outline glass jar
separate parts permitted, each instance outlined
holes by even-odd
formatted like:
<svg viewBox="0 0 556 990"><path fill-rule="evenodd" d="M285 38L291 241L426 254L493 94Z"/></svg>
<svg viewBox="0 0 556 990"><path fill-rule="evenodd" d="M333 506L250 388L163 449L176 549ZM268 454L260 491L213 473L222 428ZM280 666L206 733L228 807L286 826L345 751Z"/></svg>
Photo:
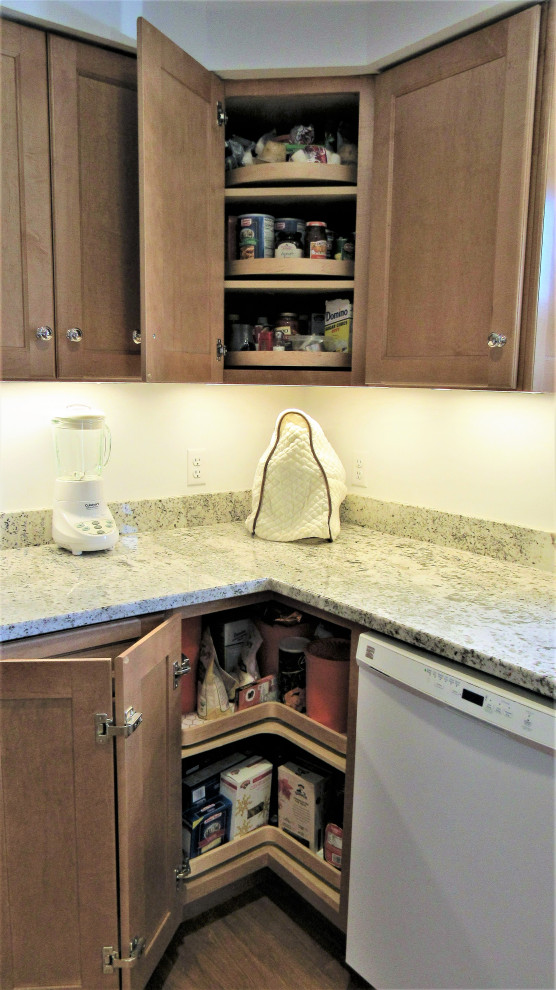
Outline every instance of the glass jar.
<svg viewBox="0 0 556 990"><path fill-rule="evenodd" d="M306 247L305 252L307 257L311 259L325 260L327 256L327 246L326 223L321 221L312 221L307 223L306 228Z"/></svg>
<svg viewBox="0 0 556 990"><path fill-rule="evenodd" d="M303 257L305 234L305 225L304 221L294 218L277 218L274 225L275 235L275 257L292 258Z"/></svg>

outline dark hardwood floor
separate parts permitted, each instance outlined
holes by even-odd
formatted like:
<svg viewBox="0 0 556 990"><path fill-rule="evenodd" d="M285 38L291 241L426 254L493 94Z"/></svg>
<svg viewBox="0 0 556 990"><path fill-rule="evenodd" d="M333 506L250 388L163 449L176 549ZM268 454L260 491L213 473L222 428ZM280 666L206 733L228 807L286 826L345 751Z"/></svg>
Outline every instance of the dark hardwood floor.
<svg viewBox="0 0 556 990"><path fill-rule="evenodd" d="M272 874L254 887L231 900L181 925L145 990L358 990L369 986L344 964L345 938L337 929Z"/></svg>

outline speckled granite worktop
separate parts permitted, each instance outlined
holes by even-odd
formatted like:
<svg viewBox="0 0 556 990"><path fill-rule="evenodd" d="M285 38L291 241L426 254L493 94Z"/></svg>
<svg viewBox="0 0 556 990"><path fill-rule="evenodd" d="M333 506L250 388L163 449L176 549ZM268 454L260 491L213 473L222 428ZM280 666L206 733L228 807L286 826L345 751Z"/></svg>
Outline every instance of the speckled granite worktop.
<svg viewBox="0 0 556 990"><path fill-rule="evenodd" d="M354 525L344 525L335 544L307 542L292 544L271 543L250 537L241 521L123 536L112 552L90 553L77 558L51 544L3 552L0 575L1 641L185 605L211 601L266 590L276 591L378 631L419 646L547 696L556 696L554 579L550 573L448 547L381 533Z"/></svg>

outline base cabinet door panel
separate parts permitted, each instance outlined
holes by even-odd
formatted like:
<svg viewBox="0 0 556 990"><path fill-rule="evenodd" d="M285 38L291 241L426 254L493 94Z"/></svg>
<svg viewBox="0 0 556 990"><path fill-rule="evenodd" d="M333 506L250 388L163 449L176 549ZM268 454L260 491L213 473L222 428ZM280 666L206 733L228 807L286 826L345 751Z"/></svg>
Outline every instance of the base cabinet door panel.
<svg viewBox="0 0 556 990"><path fill-rule="evenodd" d="M383 73L376 86L369 296L369 329L366 371L366 383L409 384L513 389L516 384L539 26L539 10L537 6Z"/></svg>
<svg viewBox="0 0 556 990"><path fill-rule="evenodd" d="M113 746L96 743L94 713L112 711L112 667L110 659L87 660L5 660L0 665L0 731L2 839L0 843L1 921L0 984L3 990L102 988L113 990L119 986L119 975L102 973L102 946L118 944L118 907Z"/></svg>
<svg viewBox="0 0 556 990"><path fill-rule="evenodd" d="M141 713L142 720L137 730L127 737L118 737L116 741L120 888L120 916L122 953L126 953L136 940L144 939L144 948L135 967L122 971L122 990L141 990L161 957L181 920L181 904L175 872L181 865L181 685L174 675L174 663L181 660L181 618L177 614L114 660L116 724L124 724L130 710Z"/></svg>

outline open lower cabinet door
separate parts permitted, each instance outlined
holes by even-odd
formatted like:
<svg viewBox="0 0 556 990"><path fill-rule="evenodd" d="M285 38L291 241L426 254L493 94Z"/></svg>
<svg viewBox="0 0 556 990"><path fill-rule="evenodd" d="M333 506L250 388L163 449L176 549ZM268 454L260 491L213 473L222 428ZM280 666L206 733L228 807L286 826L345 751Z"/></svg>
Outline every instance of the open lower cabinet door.
<svg viewBox="0 0 556 990"><path fill-rule="evenodd" d="M142 990L181 920L181 908L175 871L181 867L181 693L173 664L181 659L181 618L175 615L114 660L115 719L118 726L130 722L138 727L126 737L118 736L116 747L120 898L121 957L131 959L137 954L137 963L121 969L123 990Z"/></svg>
<svg viewBox="0 0 556 990"><path fill-rule="evenodd" d="M223 102L224 84L141 17L138 21L138 75L141 301L142 378L151 382L222 382L224 359L217 354L217 339L223 335L224 261L224 127L219 119L217 104Z"/></svg>

